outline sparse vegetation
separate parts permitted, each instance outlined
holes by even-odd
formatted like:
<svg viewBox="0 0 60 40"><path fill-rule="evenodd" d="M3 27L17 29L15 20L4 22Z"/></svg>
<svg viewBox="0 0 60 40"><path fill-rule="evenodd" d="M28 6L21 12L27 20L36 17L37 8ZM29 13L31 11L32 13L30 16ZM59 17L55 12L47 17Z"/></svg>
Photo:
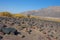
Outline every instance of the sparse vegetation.
<svg viewBox="0 0 60 40"><path fill-rule="evenodd" d="M11 13L7 12L0 12L0 16L4 16L11 17L12 16Z"/></svg>
<svg viewBox="0 0 60 40"><path fill-rule="evenodd" d="M20 18L24 17L23 18L27 17L25 18L37 18L38 20L38 18L42 20L54 21L59 22L60 22L60 19L56 18L49 18L45 17L47 18L43 17L35 16L31 15L27 14L29 15L19 14L12 14L8 12L0 12L0 16L12 17Z"/></svg>
<svg viewBox="0 0 60 40"><path fill-rule="evenodd" d="M59 30L60 31L59 27L60 29L60 22L58 22L58 21L54 19L54 20L56 21L52 21L53 19L52 20L50 19L46 19L42 17L42 19L40 16L40 18L37 16L38 17L29 15L16 14L12 14L8 13L8 14L3 13L2 15L1 13L0 20L0 35L1 33L0 37L2 35L4 35L2 37L4 38L1 39L5 38L3 37L4 36L6 36L6 34L9 35L15 36L14 35L17 37L22 38L20 39L26 38L24 37L28 38L28 37L30 38L26 40L29 40L31 38L29 37L34 38L38 40L38 38L39 36L44 37L42 38L40 38L46 40L44 38L46 38L48 40L53 40L55 36L56 37L59 37L56 39L55 37L56 40L60 38L59 36L60 34ZM52 38L52 39L49 38L53 37ZM53 35L52 33L53 31ZM11 16L8 16L9 15ZM6 17L3 17L4 16ZM57 36L57 34L58 34L58 35ZM18 36L18 35L19 35L20 36ZM42 35L43 36L41 36L41 35ZM48 37L48 35L49 35L49 36ZM37 37L36 38L36 36L37 36ZM8 39L9 39L9 38L8 37ZM24 39L24 40L25 40L26 39ZM40 40L40 39L39 39L39 40Z"/></svg>

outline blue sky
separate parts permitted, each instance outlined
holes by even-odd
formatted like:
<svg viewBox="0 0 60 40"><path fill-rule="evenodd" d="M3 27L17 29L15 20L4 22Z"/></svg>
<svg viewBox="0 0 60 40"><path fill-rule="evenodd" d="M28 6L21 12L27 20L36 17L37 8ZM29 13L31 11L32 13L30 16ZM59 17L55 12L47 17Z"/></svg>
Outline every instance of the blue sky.
<svg viewBox="0 0 60 40"><path fill-rule="evenodd" d="M50 6L60 6L60 0L0 0L0 12L7 11L13 13L18 13L31 10L38 10L42 8L46 8Z"/></svg>

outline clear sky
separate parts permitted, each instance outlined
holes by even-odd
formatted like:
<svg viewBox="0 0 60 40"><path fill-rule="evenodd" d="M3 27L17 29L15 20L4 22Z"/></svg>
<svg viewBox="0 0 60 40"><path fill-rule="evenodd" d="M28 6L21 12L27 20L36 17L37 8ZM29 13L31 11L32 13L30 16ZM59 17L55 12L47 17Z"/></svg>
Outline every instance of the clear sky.
<svg viewBox="0 0 60 40"><path fill-rule="evenodd" d="M7 11L13 13L18 13L31 10L37 10L42 8L46 8L50 6L60 6L60 0L0 0L0 12Z"/></svg>

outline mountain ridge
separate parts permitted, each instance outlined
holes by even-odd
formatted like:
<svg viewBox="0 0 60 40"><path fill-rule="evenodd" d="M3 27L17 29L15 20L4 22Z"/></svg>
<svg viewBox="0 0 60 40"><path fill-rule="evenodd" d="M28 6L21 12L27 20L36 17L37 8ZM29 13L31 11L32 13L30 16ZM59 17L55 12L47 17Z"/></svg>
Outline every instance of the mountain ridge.
<svg viewBox="0 0 60 40"><path fill-rule="evenodd" d="M60 6L54 6L52 7L45 8L38 10L34 10L30 11L22 12L22 14L28 14L38 16L49 17L53 17L60 18Z"/></svg>

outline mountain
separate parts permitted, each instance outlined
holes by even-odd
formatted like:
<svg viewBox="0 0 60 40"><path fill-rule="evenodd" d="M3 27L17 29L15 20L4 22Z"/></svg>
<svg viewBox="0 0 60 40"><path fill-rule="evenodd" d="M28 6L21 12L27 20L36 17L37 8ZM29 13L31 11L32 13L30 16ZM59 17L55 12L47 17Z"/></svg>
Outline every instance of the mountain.
<svg viewBox="0 0 60 40"><path fill-rule="evenodd" d="M25 12L21 12L24 14L28 14L38 16L49 17L53 17L60 18L60 6L54 6L52 7L45 8L38 10L34 10Z"/></svg>

